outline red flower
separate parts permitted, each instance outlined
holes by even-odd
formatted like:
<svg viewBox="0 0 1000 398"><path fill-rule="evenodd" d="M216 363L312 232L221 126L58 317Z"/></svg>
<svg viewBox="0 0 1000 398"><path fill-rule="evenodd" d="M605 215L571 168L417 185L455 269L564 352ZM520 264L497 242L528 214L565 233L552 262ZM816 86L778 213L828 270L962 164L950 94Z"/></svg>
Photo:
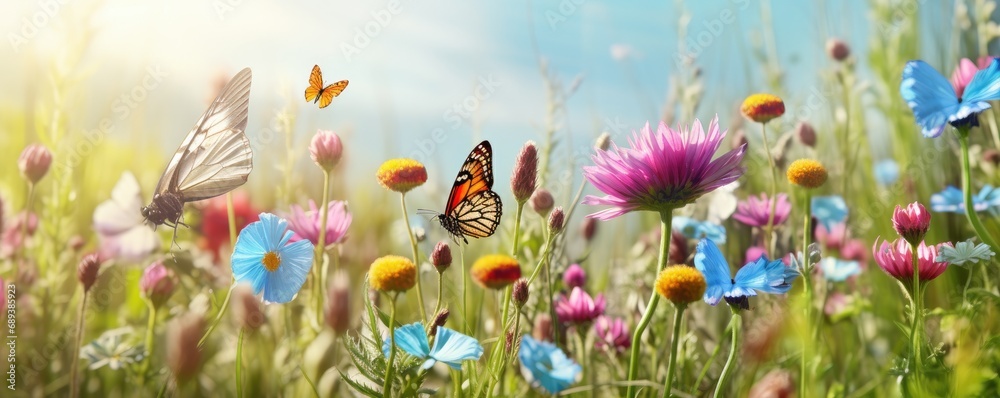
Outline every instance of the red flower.
<svg viewBox="0 0 1000 398"><path fill-rule="evenodd" d="M218 196L204 202L202 212L201 233L202 237L198 243L201 248L212 252L214 261L218 262L220 258L220 251L223 246L230 247L230 233L226 200L225 196ZM249 224L258 220L259 209L254 208L251 204L248 196L243 192L237 192L232 195L237 231L241 230Z"/></svg>

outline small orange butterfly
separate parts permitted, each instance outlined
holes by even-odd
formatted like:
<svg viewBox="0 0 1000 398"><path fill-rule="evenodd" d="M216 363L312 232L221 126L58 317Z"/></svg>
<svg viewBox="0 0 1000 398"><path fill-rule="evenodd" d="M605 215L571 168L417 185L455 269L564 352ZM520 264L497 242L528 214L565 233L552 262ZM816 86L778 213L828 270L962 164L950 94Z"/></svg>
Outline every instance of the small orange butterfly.
<svg viewBox="0 0 1000 398"><path fill-rule="evenodd" d="M309 86L305 91L305 97L306 101L310 101L319 104L319 108L325 108L332 102L333 98L339 96L349 84L348 80L342 80L323 87L322 73L318 65L313 66L309 79Z"/></svg>

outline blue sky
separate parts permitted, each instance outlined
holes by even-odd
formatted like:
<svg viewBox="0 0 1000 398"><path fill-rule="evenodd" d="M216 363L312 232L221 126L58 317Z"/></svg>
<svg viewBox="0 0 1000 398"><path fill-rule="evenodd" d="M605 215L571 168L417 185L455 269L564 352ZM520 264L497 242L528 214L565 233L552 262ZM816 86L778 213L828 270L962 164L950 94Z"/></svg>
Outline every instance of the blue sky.
<svg viewBox="0 0 1000 398"><path fill-rule="evenodd" d="M281 140L267 141L278 111L290 106L298 121L295 138L301 146L318 127L342 132L351 152L351 175L369 176L385 157L424 156L434 178L451 179L468 150L480 139L491 139L497 158L497 173L508 174L517 149L528 139L538 139L545 123L546 97L537 57L546 58L549 69L565 86L582 77L578 92L567 102L565 117L560 120L564 144L584 149L611 119L632 129L659 118L678 51L678 18L689 12L688 39L698 51L705 84L705 101L697 115L706 121L718 113L723 127L733 122L737 103L748 94L764 89L762 74L749 52L762 35L761 3L749 0L620 2L589 0L482 2L409 1L331 2L283 2L256 0L185 0L164 2L102 1L67 2L50 12L41 3L21 2L0 18L0 32L17 33L39 12L52 13L28 42L3 47L0 54L16 61L0 66L6 76L0 106L23 106L25 90L48 90L37 66L56 64L86 26L93 33L80 64L75 65L81 84L66 98L81 110L71 122L77 131L93 130L107 117L113 122L111 137L140 145L161 147L166 159L200 115L214 83L248 65L254 72L249 135L257 149L258 166L278 159L270 150ZM792 0L771 0L772 23L777 53L792 92L785 99L791 108L810 93L794 91L796 87L812 87L820 76L818 70L832 66L823 49L828 36L844 37L864 61L868 29L867 0L808 2ZM321 110L301 99L311 65L320 64L328 80L350 79L350 86L330 107ZM120 95L132 93L152 72L158 79L127 112L122 112ZM933 13L929 27L950 21L951 4L926 6L922 12ZM476 110L464 118L455 109L469 105ZM611 53L614 46L625 58L616 60Z"/></svg>

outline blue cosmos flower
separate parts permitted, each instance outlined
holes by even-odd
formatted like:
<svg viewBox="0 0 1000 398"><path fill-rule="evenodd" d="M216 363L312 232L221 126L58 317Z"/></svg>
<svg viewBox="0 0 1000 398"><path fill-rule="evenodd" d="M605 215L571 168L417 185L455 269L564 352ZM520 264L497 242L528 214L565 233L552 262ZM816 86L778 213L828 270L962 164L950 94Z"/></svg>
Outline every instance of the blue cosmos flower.
<svg viewBox="0 0 1000 398"><path fill-rule="evenodd" d="M576 381L578 374L582 371L582 367L569 359L563 351L551 343L537 341L529 336L523 336L518 355L524 376L531 384L542 388L551 394L556 394L564 390Z"/></svg>
<svg viewBox="0 0 1000 398"><path fill-rule="evenodd" d="M964 197L961 190L953 186L949 186L942 191L931 196L931 209L937 212L949 212L961 214L965 213ZM988 210L995 213L1000 209L1000 191L987 184L972 198L975 211L980 212Z"/></svg>
<svg viewBox="0 0 1000 398"><path fill-rule="evenodd" d="M822 272L824 277L828 280L836 282L842 282L852 276L860 274L861 270L860 263L857 261L846 260L829 257L825 257L819 262L819 266Z"/></svg>
<svg viewBox="0 0 1000 398"><path fill-rule="evenodd" d="M465 360L478 360L484 352L483 347L473 338L444 327L438 327L433 350L429 346L429 340L423 325L419 322L400 327L395 330L396 347L413 356L425 360L420 369L429 369L435 362L440 361L457 370L461 370L461 362ZM383 342L382 350L385 356L390 357L391 341L387 337Z"/></svg>
<svg viewBox="0 0 1000 398"><path fill-rule="evenodd" d="M924 136L933 138L939 136L948 123L956 127L968 127L978 125L977 114L991 107L988 101L1000 99L1000 62L994 59L988 67L977 72L960 97L947 79L927 63L918 60L908 62L904 68L900 90L901 95L913 112L917 123L921 127Z"/></svg>
<svg viewBox="0 0 1000 398"><path fill-rule="evenodd" d="M792 282L799 274L795 269L785 266L781 259L770 261L763 255L755 261L748 263L737 272L735 278L731 278L729 265L713 241L706 239L699 242L694 260L696 268L705 275L707 286L703 299L710 305L716 305L721 299L726 298L729 303L740 303L740 308L747 309L742 305L748 305L744 298L756 296L758 291L768 293L786 293L791 287Z"/></svg>
<svg viewBox="0 0 1000 398"><path fill-rule="evenodd" d="M689 239L710 239L724 245L726 239L726 229L721 225L705 221L699 221L689 217L678 216L673 218L672 229L679 232Z"/></svg>
<svg viewBox="0 0 1000 398"><path fill-rule="evenodd" d="M287 221L269 213L261 213L258 221L249 224L239 233L231 261L232 270L237 283L248 283L253 289L255 295L263 292L263 299L268 302L285 303L293 299L302 286L313 263L313 246L307 239L287 244L294 233L287 229Z"/></svg>
<svg viewBox="0 0 1000 398"><path fill-rule="evenodd" d="M845 221L848 215L848 211L846 203L842 197L838 196L821 196L812 198L811 203L812 214L828 231L832 231L835 225Z"/></svg>
<svg viewBox="0 0 1000 398"><path fill-rule="evenodd" d="M987 262L996 255L987 244L982 243L974 244L971 240L959 242L953 246L941 245L938 257L934 260L937 262L946 262L952 265L964 266L967 263L977 263L981 261Z"/></svg>
<svg viewBox="0 0 1000 398"><path fill-rule="evenodd" d="M899 179L900 173L898 164L893 159L886 159L876 163L874 166L874 176L878 183L884 186L888 186L893 184Z"/></svg>

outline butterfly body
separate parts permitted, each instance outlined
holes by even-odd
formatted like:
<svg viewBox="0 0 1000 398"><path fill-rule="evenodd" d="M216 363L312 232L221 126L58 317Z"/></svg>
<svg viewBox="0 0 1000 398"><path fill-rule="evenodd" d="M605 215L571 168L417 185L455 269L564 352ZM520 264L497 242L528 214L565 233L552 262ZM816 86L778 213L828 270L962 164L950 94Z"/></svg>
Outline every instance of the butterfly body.
<svg viewBox="0 0 1000 398"><path fill-rule="evenodd" d="M247 124L251 71L247 68L237 73L223 89L186 137L168 164L155 189L153 198L149 204L141 208L141 213L147 222L155 226L163 224L173 227L184 225L181 219L184 203L212 198L226 193L244 184L252 168L252 151L245 133Z"/></svg>
<svg viewBox="0 0 1000 398"><path fill-rule="evenodd" d="M324 108L331 104L333 99L341 94L348 84L348 80L341 80L323 87L323 81L321 69L318 65L314 65L309 78L309 85L304 92L305 100L319 105L319 108Z"/></svg>
<svg viewBox="0 0 1000 398"><path fill-rule="evenodd" d="M489 141L483 141L472 150L467 158L453 184L444 213L436 216L442 227L452 235L456 240L460 238L467 244L467 237L481 238L491 236L497 228L502 214L502 203L498 195L491 190L493 184L492 165L492 149Z"/></svg>

